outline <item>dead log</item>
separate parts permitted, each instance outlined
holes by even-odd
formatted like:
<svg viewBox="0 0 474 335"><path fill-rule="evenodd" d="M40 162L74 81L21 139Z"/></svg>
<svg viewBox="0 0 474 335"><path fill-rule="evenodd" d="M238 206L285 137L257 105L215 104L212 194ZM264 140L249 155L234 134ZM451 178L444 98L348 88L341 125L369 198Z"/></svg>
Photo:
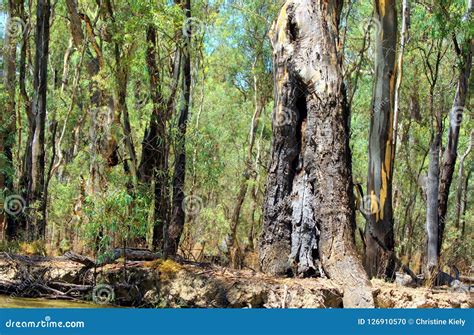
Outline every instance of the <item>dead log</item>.
<svg viewBox="0 0 474 335"><path fill-rule="evenodd" d="M471 284L474 283L474 277L464 276L462 274L459 278L462 282Z"/></svg>
<svg viewBox="0 0 474 335"><path fill-rule="evenodd" d="M85 256L74 253L75 252L70 252L70 251L63 255L63 258L74 262L82 264L88 268L91 268L95 266L97 264L92 259Z"/></svg>
<svg viewBox="0 0 474 335"><path fill-rule="evenodd" d="M102 262L97 264L97 266L103 266L112 263L121 258L123 258L129 261L151 261L162 258L162 253L155 253L147 249L140 249L128 248L126 249L118 248L113 250L111 254Z"/></svg>
<svg viewBox="0 0 474 335"><path fill-rule="evenodd" d="M104 261L100 262L96 262L92 259L88 257L71 252L64 254L62 258L68 260L78 263L83 264L86 268L101 267L112 263L121 258L123 258L129 261L152 261L158 259L162 257L161 253L155 253L147 249L136 249L132 248L122 249L117 248L112 251Z"/></svg>

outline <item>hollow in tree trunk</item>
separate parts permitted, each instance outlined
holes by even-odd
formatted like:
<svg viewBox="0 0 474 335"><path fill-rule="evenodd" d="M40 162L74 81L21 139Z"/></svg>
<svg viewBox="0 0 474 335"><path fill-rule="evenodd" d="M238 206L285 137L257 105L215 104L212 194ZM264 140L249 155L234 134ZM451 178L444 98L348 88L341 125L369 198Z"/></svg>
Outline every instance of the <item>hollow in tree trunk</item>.
<svg viewBox="0 0 474 335"><path fill-rule="evenodd" d="M355 250L354 234L355 215L349 143L349 112L342 75L342 60L338 46L339 22L343 1L333 0L290 0L285 3L272 30L272 40L274 55L275 107L273 117L273 132L272 153L264 205L263 231L260 240L260 259L262 271L273 274L284 274L290 272L299 275L326 275L340 284L344 289L344 307L374 307L370 283Z"/></svg>

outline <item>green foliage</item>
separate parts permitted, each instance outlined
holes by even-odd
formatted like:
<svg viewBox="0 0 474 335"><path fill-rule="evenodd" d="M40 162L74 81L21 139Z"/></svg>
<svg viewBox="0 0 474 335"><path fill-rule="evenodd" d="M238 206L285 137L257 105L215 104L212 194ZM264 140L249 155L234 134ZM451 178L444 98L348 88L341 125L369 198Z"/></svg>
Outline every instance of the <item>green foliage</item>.
<svg viewBox="0 0 474 335"><path fill-rule="evenodd" d="M119 247L126 241L138 238L146 238L147 228L146 224L149 212L150 200L149 196L140 194L130 195L126 191L118 189L119 190L111 190L99 195L86 197L84 211L88 220L85 228L84 235L91 247L97 247L102 251L109 251L111 246L115 247Z"/></svg>
<svg viewBox="0 0 474 335"><path fill-rule="evenodd" d="M19 253L20 249L20 242L18 241L11 241L3 240L1 241L0 242L0 252L4 252L10 254L15 254Z"/></svg>
<svg viewBox="0 0 474 335"><path fill-rule="evenodd" d="M158 88L164 102L170 97L173 78L172 59L185 46L182 37L185 17L181 7L168 0L113 1L113 17L97 7L98 1L80 0L78 10L94 20L93 34L102 54L104 65L93 79L88 71L97 56L89 40L85 51L75 47L68 60L64 60L71 38L69 15L64 1L56 1L51 30L48 82L48 122L57 121L56 161L60 152L63 160L54 172L49 185L48 218L48 238L53 249L60 253L75 250L105 258L112 248L128 245L145 246L150 239L153 224L166 224L154 220L153 185L135 185L130 171L131 158L125 144L123 111L116 109L121 75L126 77L126 105L130 117L131 137L138 160L141 156L141 144L154 107L150 91L150 79L146 59L149 45L146 38L147 27L156 27L159 76ZM185 193L202 199L202 208L194 215L188 215L182 244L195 249L202 248L204 257L221 255L225 240L230 232L231 218L244 173L251 173L237 231L239 244L248 245L251 228L258 237L271 143L273 99L272 51L268 33L282 2L263 0L241 1L215 1L195 0L191 6L194 22L191 46L192 72L192 102L186 136L187 163ZM453 47L453 34L462 49L474 34L473 21L465 18L466 5L464 0L447 1L412 2L410 37L405 53L404 77L401 91L400 134L395 165L394 202L397 254L409 257L424 252L426 202L422 182L427 170L427 151L431 135L429 69L435 64L438 52L442 55L434 96L434 109L442 111L445 139L449 115L461 61ZM368 137L370 124L374 70L374 27L366 34L373 11L372 1L352 2L344 8L340 30L344 37L344 74L351 105L351 139L353 180L366 188L368 167ZM29 125L23 97L19 96L19 81L17 77L17 133L5 139L6 143L14 143L15 155L12 167L5 163L6 153L0 152L0 173L15 177L17 190L26 187L20 183ZM472 248L473 199L470 192L462 219L468 227L463 241L454 221L454 193L457 186L453 186L447 224L445 258L466 258ZM168 136L160 140L170 144L168 170L156 172L168 178L171 197L178 114L182 90L179 85L170 120L166 125ZM111 124L104 121L94 139L91 115L95 107L91 93L96 83L103 92L102 110L112 105ZM459 141L459 153L464 153L469 144L469 135L474 126L472 98L468 101ZM245 171L248 159L249 133L256 106L262 109L251 154L252 172ZM35 57L34 36L30 33L25 88L30 98L34 95L30 64ZM118 144L118 165L109 167L105 153L95 151L95 147L104 146L113 140ZM46 167L52 158L51 131L48 127ZM19 244L2 242L0 250L18 251ZM2 81L0 85L0 104L5 105L8 98ZM1 113L0 134L6 133L6 116ZM364 230L365 220L358 214L358 227ZM95 181L91 175L94 165L98 167ZM29 207L38 212L38 203L32 203ZM455 173L453 185L457 185L458 177ZM67 81L62 83L63 70ZM164 117L160 108L158 119ZM76 77L78 85L73 88Z"/></svg>

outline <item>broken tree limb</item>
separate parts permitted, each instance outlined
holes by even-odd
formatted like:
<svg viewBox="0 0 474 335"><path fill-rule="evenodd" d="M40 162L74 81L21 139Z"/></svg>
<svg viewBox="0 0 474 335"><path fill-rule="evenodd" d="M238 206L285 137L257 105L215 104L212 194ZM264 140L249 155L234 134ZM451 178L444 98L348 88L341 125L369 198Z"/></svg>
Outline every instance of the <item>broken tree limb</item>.
<svg viewBox="0 0 474 335"><path fill-rule="evenodd" d="M63 258L83 265L87 268L97 267L101 267L112 263L121 258L125 258L126 257L127 261L151 261L156 260L161 258L161 253L155 253L149 250L145 249L124 249L126 250L117 248L112 251L109 256L105 258L105 260L101 262L97 262L92 259L88 257L71 252L67 252L67 253L63 255Z"/></svg>
<svg viewBox="0 0 474 335"><path fill-rule="evenodd" d="M78 263L82 264L87 267L90 268L95 266L97 264L91 258L81 255L77 254L73 252L70 251L63 255L63 256L65 259Z"/></svg>

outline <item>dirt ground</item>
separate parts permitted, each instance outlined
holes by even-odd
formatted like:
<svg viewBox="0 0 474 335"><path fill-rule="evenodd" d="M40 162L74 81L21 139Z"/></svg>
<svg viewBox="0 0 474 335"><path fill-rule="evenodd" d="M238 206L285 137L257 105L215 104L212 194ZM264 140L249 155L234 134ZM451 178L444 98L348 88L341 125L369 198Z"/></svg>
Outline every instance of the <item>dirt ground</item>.
<svg viewBox="0 0 474 335"><path fill-rule="evenodd" d="M331 280L318 278L301 279L297 278L278 278L269 276L250 270L234 270L207 264L187 263L177 263L169 260L143 261L128 262L124 269L123 262L119 261L94 269L87 269L81 264L59 258L50 258L15 256L0 254L0 293L7 294L14 292L17 296L34 297L47 297L53 295L55 299L67 299L88 300L95 284L109 285L115 292L115 304L123 306L148 307L247 308L338 308L343 307L342 302L343 290ZM408 288L378 280L372 280L374 299L377 308L474 308L472 293L452 292L448 289Z"/></svg>

